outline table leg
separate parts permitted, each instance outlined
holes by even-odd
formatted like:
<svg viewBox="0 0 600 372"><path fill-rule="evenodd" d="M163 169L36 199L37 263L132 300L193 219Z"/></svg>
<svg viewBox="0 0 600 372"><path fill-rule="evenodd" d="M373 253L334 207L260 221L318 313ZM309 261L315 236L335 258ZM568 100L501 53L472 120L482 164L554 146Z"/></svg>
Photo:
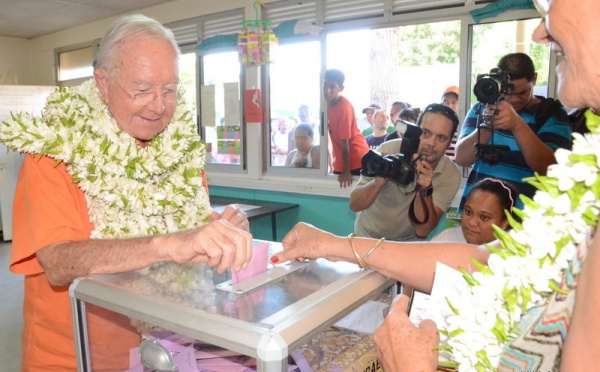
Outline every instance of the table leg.
<svg viewBox="0 0 600 372"><path fill-rule="evenodd" d="M276 213L272 213L271 215L272 233L272 237L273 241L277 241L277 237L276 218Z"/></svg>

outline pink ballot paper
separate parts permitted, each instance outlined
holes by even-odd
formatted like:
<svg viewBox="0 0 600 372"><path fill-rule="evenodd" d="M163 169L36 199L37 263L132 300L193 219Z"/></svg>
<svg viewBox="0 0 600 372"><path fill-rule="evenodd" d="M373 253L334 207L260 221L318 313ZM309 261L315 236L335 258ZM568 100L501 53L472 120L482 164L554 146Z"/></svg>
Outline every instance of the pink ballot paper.
<svg viewBox="0 0 600 372"><path fill-rule="evenodd" d="M237 272L231 267L231 284L234 285L243 282L267 271L267 267L269 243L267 242L253 242L252 245L253 252L252 253L252 257L246 269L243 269Z"/></svg>

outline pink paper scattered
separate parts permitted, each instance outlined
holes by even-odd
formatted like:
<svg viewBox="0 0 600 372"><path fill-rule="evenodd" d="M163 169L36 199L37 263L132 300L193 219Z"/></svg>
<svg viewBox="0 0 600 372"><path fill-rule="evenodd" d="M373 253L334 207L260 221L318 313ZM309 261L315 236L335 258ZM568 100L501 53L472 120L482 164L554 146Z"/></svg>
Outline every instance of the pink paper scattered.
<svg viewBox="0 0 600 372"><path fill-rule="evenodd" d="M174 361L177 368L178 372L198 372L198 365L196 362L194 345L190 345L181 352L174 355Z"/></svg>
<svg viewBox="0 0 600 372"><path fill-rule="evenodd" d="M253 243L253 252L252 257L246 269L243 269L237 272L231 267L232 285L234 285L243 282L267 271L268 251L269 245L268 241L264 243Z"/></svg>

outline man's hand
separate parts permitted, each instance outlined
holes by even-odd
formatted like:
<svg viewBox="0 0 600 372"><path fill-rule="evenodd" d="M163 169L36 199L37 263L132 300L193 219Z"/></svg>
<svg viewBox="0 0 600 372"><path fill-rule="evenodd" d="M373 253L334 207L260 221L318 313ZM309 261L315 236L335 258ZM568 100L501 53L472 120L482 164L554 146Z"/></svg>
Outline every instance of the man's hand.
<svg viewBox="0 0 600 372"><path fill-rule="evenodd" d="M513 132L513 133L519 129L524 125L527 126L527 125L524 121L518 114L510 103L506 101L501 101L497 106L497 112L494 117L494 122L493 122L495 130L505 130Z"/></svg>
<svg viewBox="0 0 600 372"><path fill-rule="evenodd" d="M222 213L219 213L215 211L212 211L210 219L212 221L219 220L219 219L228 221L235 227L239 228L245 231L250 232L249 227L249 222L246 213L240 209L240 207L236 204L231 204L233 205L228 205Z"/></svg>
<svg viewBox="0 0 600 372"><path fill-rule="evenodd" d="M430 319L423 320L418 328L413 325L406 313L408 297L400 294L393 302L384 323L375 331L374 338L378 358L382 364L384 371L404 372L423 371L433 371L437 369L439 352L432 349L440 344L436 324Z"/></svg>
<svg viewBox="0 0 600 372"><path fill-rule="evenodd" d="M166 254L170 261L181 263L189 261L203 263L215 268L218 272L222 272L232 266L236 272L247 267L252 255L252 235L243 229L235 227L225 219L216 219L201 227L183 231L163 236L162 249L167 250Z"/></svg>
<svg viewBox="0 0 600 372"><path fill-rule="evenodd" d="M338 175L338 180L340 184L340 188L343 188L351 186L353 181L353 177L350 171L344 171Z"/></svg>
<svg viewBox="0 0 600 372"><path fill-rule="evenodd" d="M432 185L433 173L433 168L431 164L425 160L418 158L418 154L414 154L415 161L416 179L416 183L421 186L421 189L426 189Z"/></svg>

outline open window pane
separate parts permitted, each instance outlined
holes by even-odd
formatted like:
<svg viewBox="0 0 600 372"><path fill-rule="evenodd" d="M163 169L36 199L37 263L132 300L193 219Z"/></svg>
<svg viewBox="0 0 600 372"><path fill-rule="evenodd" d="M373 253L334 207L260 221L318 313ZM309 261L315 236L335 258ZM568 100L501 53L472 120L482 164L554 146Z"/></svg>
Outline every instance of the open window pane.
<svg viewBox="0 0 600 372"><path fill-rule="evenodd" d="M271 122L269 134L271 151L270 165L280 167L285 166L307 168L320 168L321 164L317 161L316 154L321 150L317 147L320 142L320 121L319 117L320 107L320 42L312 41L278 46L277 60L269 66L270 72L270 116ZM308 124L309 130L305 125L301 125L302 130L296 134L295 128L301 124ZM309 131L313 137L311 142Z"/></svg>
<svg viewBox="0 0 600 372"><path fill-rule="evenodd" d="M343 95L348 98L354 107L359 129L366 136L372 133L371 125L362 110L372 104L376 104L390 114L393 102L399 101L404 102L416 112L431 103L440 103L442 94L448 86L459 85L460 61L460 21L439 22L375 29L371 30L357 30L332 33L327 36L327 69L336 68L342 70L345 76ZM389 120L387 132L393 131L393 123Z"/></svg>

